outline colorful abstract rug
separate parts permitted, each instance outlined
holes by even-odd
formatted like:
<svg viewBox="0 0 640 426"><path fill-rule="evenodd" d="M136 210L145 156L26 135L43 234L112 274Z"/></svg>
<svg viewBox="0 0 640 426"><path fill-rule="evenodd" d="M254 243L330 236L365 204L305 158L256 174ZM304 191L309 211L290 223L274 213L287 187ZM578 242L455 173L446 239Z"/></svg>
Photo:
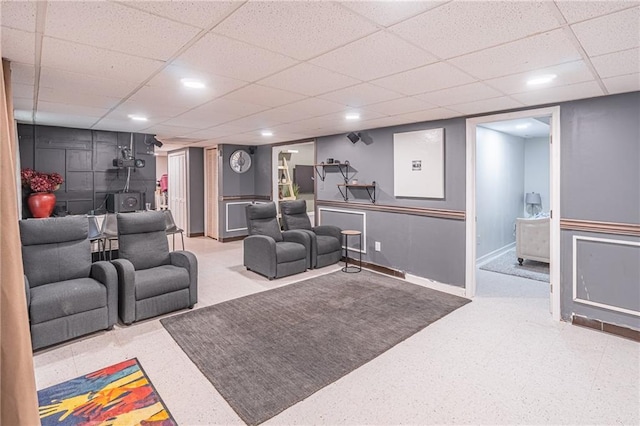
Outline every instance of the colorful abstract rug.
<svg viewBox="0 0 640 426"><path fill-rule="evenodd" d="M42 426L101 425L119 425L171 426L177 424L164 404L139 363L134 358L68 381L38 391L39 409Z"/></svg>

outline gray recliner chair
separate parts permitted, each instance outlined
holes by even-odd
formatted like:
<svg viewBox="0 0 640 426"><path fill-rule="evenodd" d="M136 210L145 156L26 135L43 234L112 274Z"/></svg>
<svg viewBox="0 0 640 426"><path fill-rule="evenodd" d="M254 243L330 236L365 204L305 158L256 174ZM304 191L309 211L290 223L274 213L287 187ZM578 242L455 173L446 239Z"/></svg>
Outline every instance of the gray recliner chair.
<svg viewBox="0 0 640 426"><path fill-rule="evenodd" d="M164 213L155 211L117 214L119 258L113 261L118 274L119 298L119 313L121 321L128 325L134 322L177 310L192 307L197 303L197 259L193 253L185 251L177 251L169 252Z"/></svg>
<svg viewBox="0 0 640 426"><path fill-rule="evenodd" d="M32 346L34 350L97 331L112 328L117 321L117 305L118 295L117 274L114 266L105 261L91 263L91 248L88 236L88 219L83 216L66 216L68 217L23 220L19 223L22 247L22 254L25 277L25 285L30 323Z"/></svg>
<svg viewBox="0 0 640 426"><path fill-rule="evenodd" d="M307 214L306 200L297 200L293 201L283 201L280 205L284 230L301 230L307 233L311 239L311 268L319 268L339 262L342 256L341 229L335 226L327 225L312 227L310 220Z"/></svg>
<svg viewBox="0 0 640 426"><path fill-rule="evenodd" d="M282 277L302 272L310 267L310 237L302 231L288 231L282 232L278 223L276 207L274 203L251 204L246 206L246 218L249 235L243 240L244 254L244 264L247 269L265 276L270 279Z"/></svg>

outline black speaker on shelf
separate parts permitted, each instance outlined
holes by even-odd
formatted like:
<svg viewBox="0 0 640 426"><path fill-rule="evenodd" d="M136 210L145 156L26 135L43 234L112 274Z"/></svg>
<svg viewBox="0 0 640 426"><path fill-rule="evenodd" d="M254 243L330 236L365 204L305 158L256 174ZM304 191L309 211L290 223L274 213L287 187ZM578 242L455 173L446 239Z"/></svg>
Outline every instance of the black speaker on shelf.
<svg viewBox="0 0 640 426"><path fill-rule="evenodd" d="M106 205L107 211L114 213L131 212L143 209L142 204L142 193L138 192L124 192L120 193L109 193L107 196L107 200Z"/></svg>
<svg viewBox="0 0 640 426"><path fill-rule="evenodd" d="M347 134L347 138L354 144L360 140L361 139L360 134L361 133L349 132L351 133Z"/></svg>

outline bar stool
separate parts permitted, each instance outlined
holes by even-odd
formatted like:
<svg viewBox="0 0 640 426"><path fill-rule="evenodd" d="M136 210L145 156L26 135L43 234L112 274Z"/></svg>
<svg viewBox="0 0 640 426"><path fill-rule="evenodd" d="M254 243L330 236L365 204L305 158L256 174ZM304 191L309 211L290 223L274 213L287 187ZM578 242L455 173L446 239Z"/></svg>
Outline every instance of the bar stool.
<svg viewBox="0 0 640 426"><path fill-rule="evenodd" d="M340 232L344 237L344 250L345 264L341 271L348 273L357 273L361 271L362 267L362 232L355 230L344 230ZM348 236L359 236L359 248L360 246L359 255L359 260L357 266L355 263L355 258L353 263L350 267L349 263L348 250Z"/></svg>

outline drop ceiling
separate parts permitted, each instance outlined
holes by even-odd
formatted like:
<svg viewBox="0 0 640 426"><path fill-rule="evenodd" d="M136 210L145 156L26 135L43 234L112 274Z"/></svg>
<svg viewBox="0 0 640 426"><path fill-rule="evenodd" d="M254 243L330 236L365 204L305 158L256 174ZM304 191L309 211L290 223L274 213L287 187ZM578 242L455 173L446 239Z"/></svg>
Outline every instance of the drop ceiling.
<svg viewBox="0 0 640 426"><path fill-rule="evenodd" d="M640 1L433 1L397 2L375 1L334 2L224 1L135 1L35 2L1 1L1 55L11 61L15 116L20 122L94 129L152 133L167 143L165 150L181 146L207 146L222 143L258 145L430 120L463 116L640 90ZM527 85L527 80L549 74L557 75L551 82L537 86ZM206 85L201 90L182 86L181 78L197 79ZM146 116L147 121L132 121L130 115ZM358 113L360 120L346 120L347 114ZM263 137L261 131L270 130L274 136Z"/></svg>

